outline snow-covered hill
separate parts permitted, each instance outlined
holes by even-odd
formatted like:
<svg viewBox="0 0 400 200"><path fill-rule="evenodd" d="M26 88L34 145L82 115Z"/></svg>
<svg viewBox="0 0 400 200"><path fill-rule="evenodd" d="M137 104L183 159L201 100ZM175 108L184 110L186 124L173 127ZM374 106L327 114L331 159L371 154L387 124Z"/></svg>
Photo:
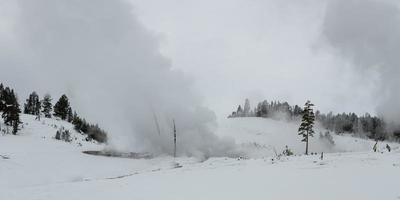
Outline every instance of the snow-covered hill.
<svg viewBox="0 0 400 200"><path fill-rule="evenodd" d="M374 142L345 136L334 136L336 146L327 148L318 138L318 132L311 144L312 151L337 152L325 154L324 160L320 160L318 155L275 158L273 148L280 152L286 144L298 154L302 154L305 145L300 142L296 133L297 125L273 120L249 118L243 119L228 119L220 122L219 135L233 137L243 150L249 153L250 159L226 158L211 158L205 161L194 158L181 157L175 160L168 156L158 157L151 159L133 159L93 156L80 153L86 150L101 150L105 146L85 141L85 136L74 131L71 124L53 119L43 119L39 122L32 116L22 115L24 127L17 136L7 135L0 136L0 193L0 199L13 200L55 200L94 199L98 200L121 199L239 199L333 199L399 199L398 180L400 180L400 151L397 144L391 144L394 150L389 153L384 150L384 143L379 145L382 152L376 153L370 151ZM71 131L73 139L71 143L55 140L55 132L62 126ZM175 161L184 166L178 169L173 166Z"/></svg>
<svg viewBox="0 0 400 200"><path fill-rule="evenodd" d="M275 150L278 154L283 151L286 145L296 154L303 154L305 150L305 143L300 141L302 138L297 133L299 122L289 122L270 119L249 117L250 118L233 118L221 121L220 123L220 127L217 133L222 136L233 137L241 146L244 151L248 153L250 157L256 157L271 156L275 155ZM353 137L349 135L338 135L331 133L334 143L332 144L324 138L320 138L320 133L325 134L326 130L317 126L315 129L314 137L310 137L310 152L321 153L348 152L371 151L375 143L375 141ZM397 148L399 145L395 143L385 143L387 142L378 144L379 151L385 151L386 144Z"/></svg>

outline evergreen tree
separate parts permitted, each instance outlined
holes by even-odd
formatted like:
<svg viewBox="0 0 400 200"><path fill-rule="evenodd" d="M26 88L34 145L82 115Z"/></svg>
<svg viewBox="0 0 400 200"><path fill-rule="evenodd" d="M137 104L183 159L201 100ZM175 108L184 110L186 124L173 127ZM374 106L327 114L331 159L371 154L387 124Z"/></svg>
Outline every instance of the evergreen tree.
<svg viewBox="0 0 400 200"><path fill-rule="evenodd" d="M19 124L21 123L20 118L20 114L21 112L17 98L14 92L14 91L7 87L7 88L4 89L2 96L3 96L4 107L2 115L5 124L12 127L13 128L12 133L15 135L18 131Z"/></svg>
<svg viewBox="0 0 400 200"><path fill-rule="evenodd" d="M75 113L74 111L72 124L74 125L75 130L81 133L86 134L87 134L87 140L95 140L101 143L103 143L107 142L107 133L98 126L97 124L95 125L87 123L85 119L79 117L76 112Z"/></svg>
<svg viewBox="0 0 400 200"><path fill-rule="evenodd" d="M5 104L4 103L4 94L3 96L4 92L4 87L2 83L0 83L0 112L3 112ZM1 123L0 125L0 132L1 130Z"/></svg>
<svg viewBox="0 0 400 200"><path fill-rule="evenodd" d="M40 102L38 94L36 92L32 92L29 96L29 97L26 101L25 105L24 106L24 114L39 115L40 115L41 106L41 102Z"/></svg>
<svg viewBox="0 0 400 200"><path fill-rule="evenodd" d="M301 135L303 137L302 142L306 142L306 150L305 154L308 155L309 143L309 137L313 137L314 132L313 128L315 119L315 116L312 107L313 106L315 105L310 102L311 101L307 101L305 104L302 114L302 122L298 130L300 136Z"/></svg>
<svg viewBox="0 0 400 200"><path fill-rule="evenodd" d="M70 106L68 109L67 120L68 122L72 122L74 118L73 111L72 113L72 109Z"/></svg>
<svg viewBox="0 0 400 200"><path fill-rule="evenodd" d="M243 113L244 111L244 116L246 117L250 116L250 109L251 111L250 103L249 99L246 99L245 101L244 108Z"/></svg>
<svg viewBox="0 0 400 200"><path fill-rule="evenodd" d="M295 105L293 111L293 116L296 116L294 117L299 116L302 114L302 109L297 105Z"/></svg>
<svg viewBox="0 0 400 200"><path fill-rule="evenodd" d="M74 111L73 117L72 124L76 124L75 123L79 118L76 111Z"/></svg>
<svg viewBox="0 0 400 200"><path fill-rule="evenodd" d="M0 111L1 113L4 109L5 104L4 103L4 94L3 96L4 92L4 87L2 83L0 85Z"/></svg>
<svg viewBox="0 0 400 200"><path fill-rule="evenodd" d="M43 99L42 102L42 108L43 106L42 112L46 118L51 118L52 107L53 107L51 102L52 100L50 95L48 94L46 94Z"/></svg>
<svg viewBox="0 0 400 200"><path fill-rule="evenodd" d="M240 117L243 113L243 110L241 106L242 105L239 105L236 113L238 114L236 115Z"/></svg>
<svg viewBox="0 0 400 200"><path fill-rule="evenodd" d="M69 101L66 95L62 95L59 100L55 105L54 108L54 116L59 117L63 120L66 120L68 116L68 114L70 107Z"/></svg>

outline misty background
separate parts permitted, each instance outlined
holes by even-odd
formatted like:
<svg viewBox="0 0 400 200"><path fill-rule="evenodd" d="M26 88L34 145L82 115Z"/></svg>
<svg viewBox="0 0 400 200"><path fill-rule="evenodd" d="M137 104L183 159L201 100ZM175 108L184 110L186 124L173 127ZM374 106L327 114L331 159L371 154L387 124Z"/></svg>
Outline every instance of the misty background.
<svg viewBox="0 0 400 200"><path fill-rule="evenodd" d="M219 119L227 116L237 104L248 98L253 102L267 100L283 100L302 105L307 99L312 100L321 111L368 113L377 114L396 123L400 116L400 97L397 91L399 70L397 53L399 47L399 9L396 1L358 0L308 0L300 2L294 0L240 1L193 1L119 0L115 1L99 0L80 1L76 0L16 0L0 0L0 55L1 81L15 88L22 102L33 89L43 95L48 92L56 99L64 92L71 98L72 104L82 115L100 124L110 133L111 144L117 144L121 148L159 152L172 151L169 142L172 120L177 121L178 131L182 133L181 154L218 154L234 150L234 141L228 138L219 138L213 134ZM154 123L155 116L160 121L161 135L157 133Z"/></svg>

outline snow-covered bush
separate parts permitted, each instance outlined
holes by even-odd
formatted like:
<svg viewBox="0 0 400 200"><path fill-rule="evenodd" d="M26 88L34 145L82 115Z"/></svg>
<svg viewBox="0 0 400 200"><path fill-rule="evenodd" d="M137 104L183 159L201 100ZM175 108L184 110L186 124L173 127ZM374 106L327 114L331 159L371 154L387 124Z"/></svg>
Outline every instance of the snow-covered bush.
<svg viewBox="0 0 400 200"><path fill-rule="evenodd" d="M285 156L290 156L294 155L294 154L291 149L288 148L288 146L286 146L285 149L282 154Z"/></svg>
<svg viewBox="0 0 400 200"><path fill-rule="evenodd" d="M63 128L65 127L62 127L58 130L57 130L56 134L55 139L64 141L69 142L71 142L72 141L70 132L68 132L70 131Z"/></svg>

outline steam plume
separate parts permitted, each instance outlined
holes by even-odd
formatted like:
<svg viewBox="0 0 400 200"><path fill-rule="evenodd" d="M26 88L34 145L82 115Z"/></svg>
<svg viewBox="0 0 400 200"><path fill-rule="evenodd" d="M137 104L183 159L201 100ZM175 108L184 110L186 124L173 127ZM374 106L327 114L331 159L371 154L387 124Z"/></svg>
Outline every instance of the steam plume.
<svg viewBox="0 0 400 200"><path fill-rule="evenodd" d="M375 71L378 75L380 84L376 92L376 97L378 100L377 112L385 118L385 120L399 124L400 120L400 95L399 91L400 81L400 58L399 54L400 50L400 11L396 1L386 0L334 0L329 2L326 10L326 14L323 25L323 35L336 52L353 63L358 69L363 70Z"/></svg>
<svg viewBox="0 0 400 200"><path fill-rule="evenodd" d="M86 117L99 123L109 131L111 145L130 150L172 154L173 150L172 120L175 119L178 130L178 155L198 155L203 156L224 155L233 148L234 142L230 140L222 140L211 132L216 125L215 113L202 106L201 97L192 89L191 82L179 71L171 69L170 61L159 53L158 39L140 23L132 12L131 5L122 0L58 0L12 1L2 0L14 11L8 16L12 22L7 30L12 39L4 37L0 39L6 45L1 51L0 64L15 76L21 73L25 75L24 80L14 84L23 87L46 90L55 95L64 90L71 98L76 108ZM2 75L2 80L8 77ZM158 120L155 125L155 115Z"/></svg>

